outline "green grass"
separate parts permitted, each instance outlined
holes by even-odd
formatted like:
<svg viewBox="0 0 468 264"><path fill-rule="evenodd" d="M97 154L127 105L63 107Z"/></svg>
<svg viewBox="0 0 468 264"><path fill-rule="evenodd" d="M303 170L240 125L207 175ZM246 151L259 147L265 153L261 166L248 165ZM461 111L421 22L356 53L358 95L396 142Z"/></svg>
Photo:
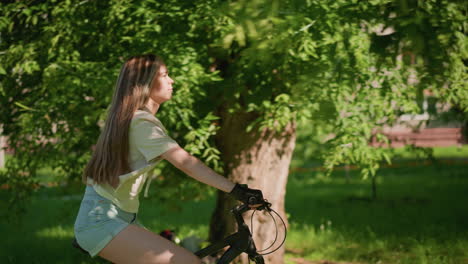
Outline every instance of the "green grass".
<svg viewBox="0 0 468 264"><path fill-rule="evenodd" d="M432 148L434 157L443 159L444 158L468 158L468 145L464 145L460 146L440 147ZM421 157L421 156L420 152L417 152L411 151L407 148L397 148L393 149L395 154L395 157L400 158L417 158Z"/></svg>
<svg viewBox="0 0 468 264"><path fill-rule="evenodd" d="M460 146L441 147L429 148L423 148L413 149L409 147L405 147L389 149L393 154L392 156L392 162L417 160L422 161L427 159L428 157L426 152L431 151L434 158L442 160L447 159L468 159L468 145L464 145ZM305 167L309 168L322 166L323 161L318 159L304 160L303 153L295 152L291 163L292 167ZM382 161L382 165L386 165L386 162Z"/></svg>
<svg viewBox="0 0 468 264"><path fill-rule="evenodd" d="M79 206L82 193L64 194L64 190L55 187L40 189L35 195L28 209L26 215L9 223L4 219L0 220L0 232L4 238L0 243L0 259L6 259L8 263L108 263L98 258L92 259L87 257L71 247L71 240L73 236L73 225ZM214 199L196 202L186 202L181 210L166 211L159 207L151 200L142 199L142 209L139 218L144 225L151 230L158 232L164 229L173 229L182 237L193 235L205 237L208 232L208 226L211 211L214 206Z"/></svg>
<svg viewBox="0 0 468 264"><path fill-rule="evenodd" d="M296 259L304 259L309 262L323 260L333 262L360 263L398 263L419 264L430 263L453 264L468 263L468 174L466 161L457 161L452 164L440 164L410 167L382 168L377 179L377 199L373 201L368 198L371 192L370 181L361 180L357 171L351 171L348 180L342 171L335 172L331 177L326 177L319 171L292 173L287 188L286 206L290 224L287 246L286 263L296 263ZM91 259L86 257L70 246L70 241L73 235L73 222L78 209L83 187L76 189L55 187L40 189L35 195L24 216L11 222L0 218L0 232L3 238L0 243L0 263L107 263L99 258ZM168 211L159 207L153 200L142 199L142 209L139 217L144 225L156 232L166 228L176 229L180 237L194 234L206 238L214 197L209 200L185 203L180 210Z"/></svg>
<svg viewBox="0 0 468 264"><path fill-rule="evenodd" d="M421 167L382 168L377 179L377 199L373 201L369 199L371 192L370 181L361 181L357 171L352 171L350 179L346 179L343 172L337 173L330 178L324 177L321 172L315 172L313 176L303 173L292 175L288 184L287 209L290 214L291 231L287 242L287 248L304 258L314 260L322 259L361 263L468 263L468 183L467 164L462 162L450 165L433 165Z"/></svg>

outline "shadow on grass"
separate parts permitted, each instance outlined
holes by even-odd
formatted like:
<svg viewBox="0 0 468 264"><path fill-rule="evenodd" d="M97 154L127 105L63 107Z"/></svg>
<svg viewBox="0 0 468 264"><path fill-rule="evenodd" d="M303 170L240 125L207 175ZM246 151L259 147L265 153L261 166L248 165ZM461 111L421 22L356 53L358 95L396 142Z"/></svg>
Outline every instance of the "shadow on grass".
<svg viewBox="0 0 468 264"><path fill-rule="evenodd" d="M78 191L75 187L64 190L59 187L51 188L44 188L37 191L28 207L26 214L18 218L12 218L9 222L5 219L0 219L0 232L3 236L0 245L0 255L1 263L110 263L98 257L92 258L72 247L71 242L73 238L73 225L81 200L83 192L79 191L85 187L79 187ZM214 205L214 199L203 201L186 203L181 209L167 212L167 208L159 208L153 200L141 198L142 202L139 219L147 228L155 232L159 232L164 229L172 229L178 231L182 236L195 235L202 237L207 235L211 209Z"/></svg>
<svg viewBox="0 0 468 264"><path fill-rule="evenodd" d="M422 256L435 259L451 255L466 256L468 227L466 220L468 216L468 177L466 165L455 164L451 165L442 164L416 167L386 168L380 170L377 180L377 200L370 200L371 188L370 180L363 181L356 171L350 171L348 179L343 171L336 172L330 177L324 177L322 172L305 172L292 174L287 186L286 209L290 215L291 233L287 239L297 246L295 254L301 256L316 256L317 252L330 259L374 263L383 258L389 263L420 263L412 260L413 256ZM59 187L41 189L35 194L26 214L18 221L8 222L0 218L0 232L3 238L0 243L0 258L2 263L108 263L98 258L91 259L72 247L70 243L73 236L73 225L84 187L68 192ZM150 199L143 199L139 216L142 223L152 231L158 232L164 229L175 229L181 237L194 234L206 238L214 201L213 196L211 200L184 203L181 210L169 211ZM405 253L408 262L392 261L394 259L402 259ZM451 260L427 263L458 263ZM325 255L331 251L333 255Z"/></svg>
<svg viewBox="0 0 468 264"><path fill-rule="evenodd" d="M423 253L429 256L440 249L439 245L446 245L451 254L460 251L460 247L451 249L454 244L461 243L464 248L468 242L468 211L465 207L468 203L468 181L467 166L463 164L442 165L437 164L415 167L385 168L380 170L377 179L377 199L371 200L371 180L362 180L356 170L349 171L348 178L345 171L334 172L330 178L319 171L295 173L290 176L287 189L286 209L290 214L290 223L298 229L311 228L310 244L317 242L322 248L313 246L305 247L301 255L309 255L316 251L325 251L327 241L333 243L334 256L339 260L341 255L354 260L375 262L383 255L382 250L416 254L411 250L417 250L419 242L424 246ZM364 245L366 250L356 250ZM436 262L429 263L458 263L456 262ZM439 252L443 257L448 252ZM398 261L389 263L404 263ZM459 252L460 257L465 253ZM323 239L323 243L316 241ZM419 263L410 261L406 263Z"/></svg>
<svg viewBox="0 0 468 264"><path fill-rule="evenodd" d="M375 231L382 235L401 233L417 233L430 226L433 228L439 226L454 232L463 231L468 231L466 221L468 214L466 207L468 200L468 176L465 165L453 165L449 167L439 167L431 166L407 168L394 168L382 169L377 177L377 199L371 200L371 185L370 180L362 180L356 171L351 171L349 179L345 178L345 172L336 172L330 177L326 177L320 172L306 174L302 173L291 175L288 184L288 191L286 205L287 211L291 213L291 221L302 224L311 223L318 227L324 221L331 220L334 227L347 230L360 229L366 226L375 227Z"/></svg>
<svg viewBox="0 0 468 264"><path fill-rule="evenodd" d="M47 196L43 193L39 193L32 201L25 215L20 218L13 218L8 221L5 218L0 221L1 226L0 231L5 239L1 244L0 251L0 258L7 261L1 263L109 263L101 259L97 258L93 259L81 253L72 247L71 243L73 235L73 227L74 217L77 211L79 204L79 199L62 199L56 196Z"/></svg>

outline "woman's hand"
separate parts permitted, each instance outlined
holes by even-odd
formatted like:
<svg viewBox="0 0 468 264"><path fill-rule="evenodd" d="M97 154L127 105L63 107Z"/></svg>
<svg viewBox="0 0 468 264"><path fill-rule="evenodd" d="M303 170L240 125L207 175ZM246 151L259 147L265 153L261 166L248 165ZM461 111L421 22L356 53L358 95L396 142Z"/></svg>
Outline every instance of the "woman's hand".
<svg viewBox="0 0 468 264"><path fill-rule="evenodd" d="M235 186L230 193L234 198L246 204L250 207L251 207L255 208L260 206L263 205L264 200L263 195L261 191L256 189L251 189L246 186L248 185L236 184Z"/></svg>

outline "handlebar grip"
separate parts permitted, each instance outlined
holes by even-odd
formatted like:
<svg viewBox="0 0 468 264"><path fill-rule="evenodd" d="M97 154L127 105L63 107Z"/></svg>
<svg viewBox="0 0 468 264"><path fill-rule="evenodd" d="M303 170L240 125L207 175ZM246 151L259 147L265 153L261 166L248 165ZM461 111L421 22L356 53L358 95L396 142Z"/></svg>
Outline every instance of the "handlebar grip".
<svg viewBox="0 0 468 264"><path fill-rule="evenodd" d="M261 202L260 200L259 202L257 198L252 196L252 197L249 198L248 203L250 205L260 204Z"/></svg>
<svg viewBox="0 0 468 264"><path fill-rule="evenodd" d="M240 184L236 184L230 193L234 198L248 205L254 205L261 204L263 200L263 195L261 191L256 189L251 189L246 185Z"/></svg>

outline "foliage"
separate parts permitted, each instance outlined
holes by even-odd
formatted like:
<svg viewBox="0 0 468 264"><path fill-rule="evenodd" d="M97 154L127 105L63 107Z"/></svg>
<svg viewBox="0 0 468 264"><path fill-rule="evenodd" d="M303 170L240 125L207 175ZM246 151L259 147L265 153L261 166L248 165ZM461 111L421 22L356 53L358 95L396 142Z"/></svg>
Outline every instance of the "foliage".
<svg viewBox="0 0 468 264"><path fill-rule="evenodd" d="M392 124L400 114L420 112L418 105L423 89L430 89L433 93L467 111L468 97L466 86L466 67L462 64L467 55L464 33L466 29L466 9L460 1L332 1L274 1L267 6L262 0L231 2L225 12L229 20L218 20L218 25L227 24L222 43L217 45L236 53L237 58L231 59L230 81L238 86L247 87L248 91L240 91L234 104L235 108L261 112L260 118L252 123L249 128L258 123L259 127L281 125L296 117L309 123L308 131L301 131L312 139L318 134L332 134L332 138L322 138L322 148L318 153L323 156L327 168L332 169L335 165L345 163L357 164L361 167L363 176L374 175L379 167L379 160L391 160L391 150L375 149L367 144L372 136L386 143L386 138L379 133L379 128L387 124Z"/></svg>
<svg viewBox="0 0 468 264"><path fill-rule="evenodd" d="M97 139L100 121L105 114L119 67L126 57L140 53L154 52L165 58L176 83L176 96L157 114L178 142L219 170L222 164L213 139L217 129L216 116L221 109L227 109L231 115L241 111L257 113L258 118L246 128L251 130L271 127L280 130L289 122L310 120L310 134L333 134L323 145L321 151L328 169L342 163L351 163L360 166L364 176L375 175L381 160L390 160L392 154L385 150L376 150L368 145L369 140L376 132L378 140L387 140L379 132L379 128L394 121L401 113L418 113L418 102L424 89L430 89L434 94L466 111L468 107L465 61L467 57L466 32L466 7L463 1L435 0L422 1L392 0L359 1L355 0L290 0L286 1L244 0L235 1L201 0L193 1L173 0L79 1L18 1L2 2L0 22L0 122L11 146L15 149L15 156L7 164L7 172L2 174L1 181L13 184L32 180L38 168L45 166L60 168L67 179L77 179L90 154L90 149ZM200 186L193 188L193 182L173 185L182 181L181 175L167 167L160 168L165 180L156 183L167 189L166 198L188 192L191 197L201 195ZM12 190L22 191L19 185Z"/></svg>
<svg viewBox="0 0 468 264"><path fill-rule="evenodd" d="M203 86L220 79L215 73L207 71L198 61L203 49L202 45L197 46L187 34L192 6L186 7L184 1L161 2L157 1L130 2L114 1L31 1L2 4L2 17L0 25L1 39L0 45L1 55L1 118L4 134L8 136L9 144L16 152L6 165L8 170L1 179L9 183L13 192L24 192L25 186L16 188L14 184L24 179L23 175L34 176L38 167L62 168L64 178L77 181L84 165L90 156L91 147L96 141L120 66L125 58L135 54L154 52L165 58L176 82L177 96L165 106L159 117L173 133L178 142L195 153L208 144L210 137L215 131L209 122L214 119L208 112L195 112L196 99L206 96ZM210 164L216 166L218 161L214 147L208 147L201 156L211 160ZM10 205L19 200L12 196Z"/></svg>

